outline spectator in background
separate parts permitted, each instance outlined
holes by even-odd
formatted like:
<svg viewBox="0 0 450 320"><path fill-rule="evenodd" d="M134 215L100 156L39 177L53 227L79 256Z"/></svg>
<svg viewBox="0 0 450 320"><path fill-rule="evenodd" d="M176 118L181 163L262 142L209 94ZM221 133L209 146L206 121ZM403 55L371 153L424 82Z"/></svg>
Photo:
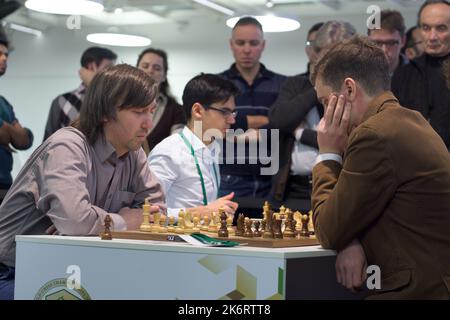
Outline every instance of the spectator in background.
<svg viewBox="0 0 450 320"><path fill-rule="evenodd" d="M316 40L316 35L318 31L322 26L324 22L320 22L315 24L309 29L307 37L307 40L305 44L305 54L306 52L308 58L307 71L299 75L309 77L311 65L312 65L316 62L317 58L317 54L315 50L313 49L315 40Z"/></svg>
<svg viewBox="0 0 450 320"><path fill-rule="evenodd" d="M400 12L393 10L382 10L380 14L380 29L368 29L368 38L378 45L384 51L389 63L389 71L392 77L392 75L399 65L405 65L408 61L401 51L404 46L406 40L405 35L405 28L404 19Z"/></svg>
<svg viewBox="0 0 450 320"><path fill-rule="evenodd" d="M401 67L396 71L392 80L392 90L394 94L399 100L402 106L421 112L444 141L448 148L450 148L450 90L447 88L445 80L442 74L442 64L450 55L450 3L445 0L428 0L421 7L418 14L419 22L419 26L421 30L425 47L424 54L412 61L407 65Z"/></svg>
<svg viewBox="0 0 450 320"><path fill-rule="evenodd" d="M153 126L151 129L146 141L143 146L147 154L161 141L173 133L181 130L186 123L186 118L182 106L177 103L175 99L170 93L169 84L167 79L168 63L167 53L160 49L148 48L139 55L137 63L137 67L145 72L154 80L159 84L159 94L157 98L157 105L153 115Z"/></svg>
<svg viewBox="0 0 450 320"><path fill-rule="evenodd" d="M18 120L15 116L12 105L2 96L0 96L0 205L12 183L12 177L11 173L13 166L13 160L12 153L15 152L14 149L24 150L30 148L33 142L33 134L29 129L22 127ZM7 62L9 54L9 43L7 39L0 35L0 77L5 74L7 67Z"/></svg>
<svg viewBox="0 0 450 320"><path fill-rule="evenodd" d="M264 34L261 24L254 17L243 17L237 22L232 31L232 36L230 40L230 47L236 62L227 70L220 74L223 78L233 81L241 93L235 99L237 114L236 121L230 128L243 130L252 129L257 133L255 139L259 138L258 129L268 129L268 112L270 107L276 99L282 84L286 77L268 70L260 61L265 45ZM223 146L221 172L221 183L220 194L224 196L234 192L239 197L265 198L269 195L271 184L271 175L261 175L261 158L250 154L247 142L245 146L245 155L239 154L241 148L237 146L240 142L228 142ZM235 149L234 156L227 156L226 150ZM269 150L263 150L263 154L269 155ZM249 164L252 160L255 164Z"/></svg>
<svg viewBox="0 0 450 320"><path fill-rule="evenodd" d="M424 51L424 43L422 35L422 33L419 27L415 26L409 29L406 34L406 41L405 46L403 50L403 52L409 60L412 60L422 55Z"/></svg>
<svg viewBox="0 0 450 320"><path fill-rule="evenodd" d="M95 74L110 66L114 65L117 58L115 53L108 49L100 47L90 47L84 51L81 57L81 62L80 77L83 81L78 88L70 92L59 95L53 101L50 108L44 134L44 140L47 138L59 129L68 125L79 116L81 106L86 90Z"/></svg>

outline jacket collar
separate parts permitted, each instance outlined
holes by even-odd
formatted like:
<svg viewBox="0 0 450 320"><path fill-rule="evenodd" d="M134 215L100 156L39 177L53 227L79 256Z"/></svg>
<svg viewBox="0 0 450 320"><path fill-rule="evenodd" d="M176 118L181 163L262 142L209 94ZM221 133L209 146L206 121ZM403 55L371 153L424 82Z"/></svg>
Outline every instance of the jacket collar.
<svg viewBox="0 0 450 320"><path fill-rule="evenodd" d="M397 99L393 94L393 93L389 91L386 91L376 97L369 102L368 110L366 112L363 118L362 123L369 119L369 118L373 116L384 109L387 104L393 104L391 103L397 104L399 103Z"/></svg>

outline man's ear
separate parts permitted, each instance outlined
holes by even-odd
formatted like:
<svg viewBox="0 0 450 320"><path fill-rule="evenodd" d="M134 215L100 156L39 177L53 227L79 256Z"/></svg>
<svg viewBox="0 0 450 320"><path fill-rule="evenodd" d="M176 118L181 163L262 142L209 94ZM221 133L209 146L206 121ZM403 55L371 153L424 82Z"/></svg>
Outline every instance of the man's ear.
<svg viewBox="0 0 450 320"><path fill-rule="evenodd" d="M406 35L403 35L401 39L400 46L403 48L405 46L406 42Z"/></svg>
<svg viewBox="0 0 450 320"><path fill-rule="evenodd" d="M97 66L95 62L95 61L88 63L86 69L91 70L89 71L93 71L95 72L97 68Z"/></svg>
<svg viewBox="0 0 450 320"><path fill-rule="evenodd" d="M357 89L355 81L351 78L346 78L344 81L344 94L347 100L351 102L355 100L356 96L356 89Z"/></svg>
<svg viewBox="0 0 450 320"><path fill-rule="evenodd" d="M202 105L201 104L196 102L197 103L194 103L191 109L191 113L192 119L197 120L201 120L203 116L204 109Z"/></svg>

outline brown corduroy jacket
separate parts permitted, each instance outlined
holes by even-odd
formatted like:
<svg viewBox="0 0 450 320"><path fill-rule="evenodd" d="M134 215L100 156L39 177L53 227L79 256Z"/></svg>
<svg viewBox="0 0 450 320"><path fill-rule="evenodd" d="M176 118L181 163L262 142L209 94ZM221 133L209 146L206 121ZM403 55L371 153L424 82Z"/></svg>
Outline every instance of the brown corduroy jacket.
<svg viewBox="0 0 450 320"><path fill-rule="evenodd" d="M381 272L381 290L369 290L372 298L393 299L450 299L450 157L444 142L423 117L417 112L401 107L391 92L386 92L371 101L362 123L351 132L342 166L336 161L322 161L313 168L313 186L312 201L316 234L323 247L340 250L350 243L352 239L360 239L369 265L379 265Z"/></svg>

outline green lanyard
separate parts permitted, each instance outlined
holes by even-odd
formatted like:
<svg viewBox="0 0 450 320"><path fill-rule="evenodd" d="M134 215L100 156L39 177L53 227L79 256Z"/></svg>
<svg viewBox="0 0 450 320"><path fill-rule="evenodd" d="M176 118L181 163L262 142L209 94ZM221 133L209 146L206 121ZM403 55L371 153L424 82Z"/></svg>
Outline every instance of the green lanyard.
<svg viewBox="0 0 450 320"><path fill-rule="evenodd" d="M203 197L203 204L206 206L208 204L206 192L206 189L203 176L199 164L198 160L195 154L195 152L191 144L182 132L179 133L179 134L188 148L191 152L191 154L194 159L198 173L200 180L202 189ZM216 182L217 190L217 199L219 195L219 184L218 177L215 166L214 161L212 164L214 172Z"/></svg>

